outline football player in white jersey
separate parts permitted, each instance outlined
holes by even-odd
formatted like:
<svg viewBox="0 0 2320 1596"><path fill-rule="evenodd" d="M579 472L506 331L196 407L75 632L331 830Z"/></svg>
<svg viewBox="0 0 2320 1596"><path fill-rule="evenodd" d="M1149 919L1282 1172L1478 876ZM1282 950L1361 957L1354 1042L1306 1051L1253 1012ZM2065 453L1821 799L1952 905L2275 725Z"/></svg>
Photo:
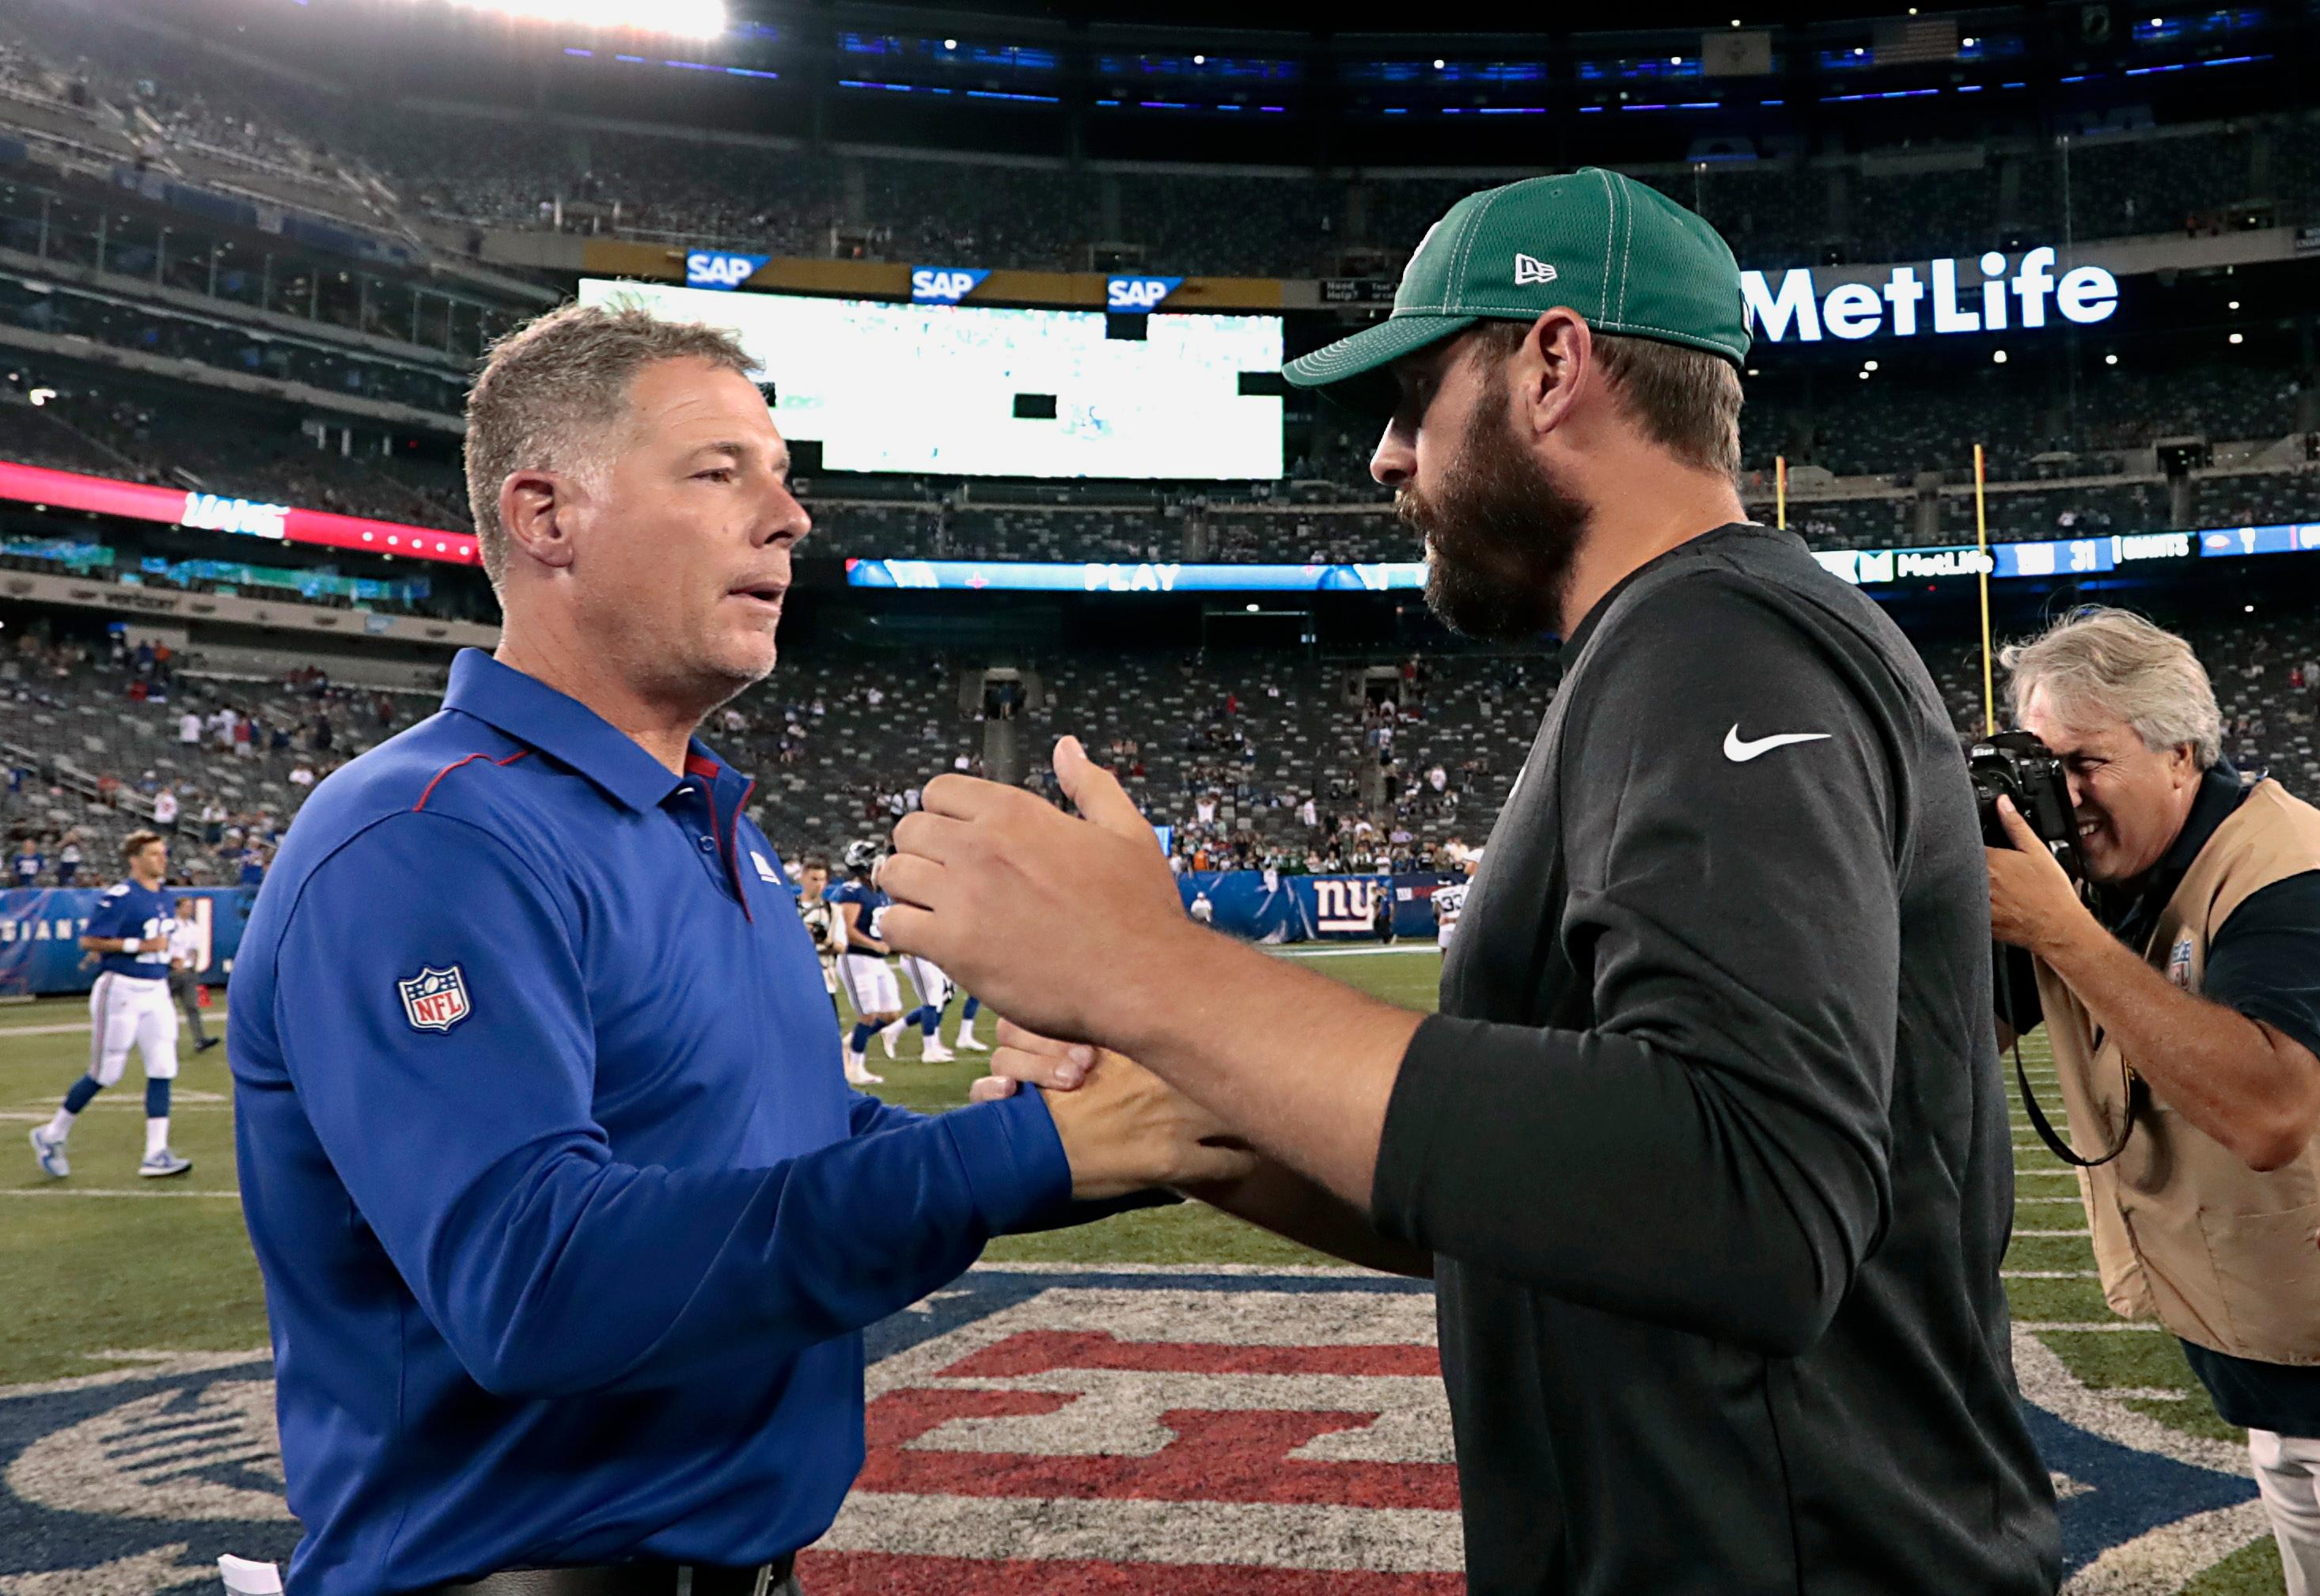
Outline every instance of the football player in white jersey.
<svg viewBox="0 0 2320 1596"><path fill-rule="evenodd" d="M818 959L827 992L830 994L834 1013L838 1013L836 963L841 946L837 925L837 910L824 898L829 877L829 860L816 854L802 857L799 866L799 910Z"/></svg>
<svg viewBox="0 0 2320 1596"><path fill-rule="evenodd" d="M132 1042L140 1052L146 1080L147 1149L138 1173L148 1178L184 1174L192 1164L169 1149L170 1084L177 1074L177 1017L170 1002L168 948L175 918L171 902L159 889L167 873L168 844L152 830L137 830L122 845L129 876L103 893L79 946L102 964L90 996L92 1035L88 1072L75 1082L47 1127L33 1129L30 1139L41 1169L54 1179L70 1174L65 1146L75 1120L101 1089L119 1082Z"/></svg>
<svg viewBox="0 0 2320 1596"><path fill-rule="evenodd" d="M1431 897L1437 926L1437 946L1445 957L1482 856L1478 851L1463 857L1458 863L1467 879L1436 888Z"/></svg>
<svg viewBox="0 0 2320 1596"><path fill-rule="evenodd" d="M857 1017L847 1047L847 1078L855 1084L875 1084L883 1079L866 1070L866 1050L869 1036L876 1031L884 1035L889 1057L893 1056L893 1034L900 1029L902 1011L896 977L886 961L891 951L876 933L879 918L891 901L872 880L881 851L876 842L863 839L848 845L843 858L849 877L826 894L838 913L842 948L838 958L838 978Z"/></svg>
<svg viewBox="0 0 2320 1596"><path fill-rule="evenodd" d="M905 1023L917 1022L922 1034L921 1060L931 1063L955 1062L956 1055L940 1041L939 1030L941 1019L955 988L946 975L929 960L908 954L900 957L901 966L919 996L920 1004L904 1017Z"/></svg>

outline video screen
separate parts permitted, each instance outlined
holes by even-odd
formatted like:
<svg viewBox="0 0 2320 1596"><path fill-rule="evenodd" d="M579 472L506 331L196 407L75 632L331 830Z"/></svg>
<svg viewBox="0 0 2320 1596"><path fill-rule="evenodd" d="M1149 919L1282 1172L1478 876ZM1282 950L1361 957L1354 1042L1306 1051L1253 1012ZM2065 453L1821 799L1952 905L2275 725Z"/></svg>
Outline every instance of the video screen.
<svg viewBox="0 0 2320 1596"><path fill-rule="evenodd" d="M825 470L1073 478L1269 479L1282 475L1282 318L1264 315L1149 314L1140 339L1112 337L1102 312L988 308L730 292L590 277L580 284L584 304L626 296L665 316L733 329L759 360L775 394L775 418L785 439L819 442Z"/></svg>

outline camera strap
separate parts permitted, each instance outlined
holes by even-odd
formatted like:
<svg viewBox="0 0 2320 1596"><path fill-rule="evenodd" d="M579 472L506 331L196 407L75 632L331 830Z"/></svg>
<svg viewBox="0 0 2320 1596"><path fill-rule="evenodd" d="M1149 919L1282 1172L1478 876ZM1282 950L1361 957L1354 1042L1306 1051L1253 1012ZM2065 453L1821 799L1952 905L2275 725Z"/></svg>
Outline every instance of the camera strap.
<svg viewBox="0 0 2320 1596"><path fill-rule="evenodd" d="M2121 1065L2126 1103L2124 1125L2115 1144L2098 1156L2090 1158L2080 1155L2055 1130L2041 1108L2025 1071L2018 1035L2011 1047L2021 1102L2035 1132L2051 1152L2062 1161L2077 1168L2095 1168L2113 1161L2123 1153L2133 1135L2135 1116L2147 1099L2147 1088L2142 1079ZM2012 1024L2011 981L2007 960L2001 956L1994 960L2001 1007Z"/></svg>
<svg viewBox="0 0 2320 1596"><path fill-rule="evenodd" d="M2026 1074L2017 1039L2013 1051L2021 1100L2033 1127L2051 1152L2066 1164L2081 1168L2097 1167L2113 1161L2124 1152L2133 1134L2134 1113L2147 1091L2140 1078L2128 1075L2128 1108L2125 1124L2116 1143L2098 1157L2089 1158L2079 1154L2053 1127L2040 1108Z"/></svg>

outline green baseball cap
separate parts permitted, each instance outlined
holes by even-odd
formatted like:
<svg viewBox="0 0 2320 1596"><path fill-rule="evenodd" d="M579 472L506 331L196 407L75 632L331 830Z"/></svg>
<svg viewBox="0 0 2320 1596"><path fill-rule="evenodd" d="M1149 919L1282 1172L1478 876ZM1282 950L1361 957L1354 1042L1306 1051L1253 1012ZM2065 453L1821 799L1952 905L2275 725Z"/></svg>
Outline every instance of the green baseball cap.
<svg viewBox="0 0 2320 1596"><path fill-rule="evenodd" d="M1389 364L1489 318L1529 321L1560 305L1577 312L1598 331L1654 339L1705 350L1742 366L1752 340L1735 258L1723 239L1703 219L1642 183L1602 168L1586 168L1572 174L1527 179L1464 196L1428 230L1402 274L1390 318L1287 363L1282 375L1293 385L1320 389L1357 408L1389 412L1393 404Z"/></svg>

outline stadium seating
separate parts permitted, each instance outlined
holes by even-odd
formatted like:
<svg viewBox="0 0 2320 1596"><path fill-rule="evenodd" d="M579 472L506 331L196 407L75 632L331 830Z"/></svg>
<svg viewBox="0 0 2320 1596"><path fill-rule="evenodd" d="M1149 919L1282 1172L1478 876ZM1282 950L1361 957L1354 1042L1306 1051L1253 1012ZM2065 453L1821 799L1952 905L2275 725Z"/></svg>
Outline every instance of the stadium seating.
<svg viewBox="0 0 2320 1596"><path fill-rule="evenodd" d="M1328 272L1341 249L1373 248L1399 258L1454 199L1487 179L1365 173L1337 177L1076 169L988 158L971 164L861 153L816 159L792 147L624 122L504 118L456 107L364 104L304 79L253 70L62 5L27 5L0 24L1 80L54 104L109 105L158 146L222 155L364 207L501 226L614 231L780 252L1046 268L1088 267L1095 245L1127 245L1154 271L1307 276ZM1979 251L2023 231L2082 239L2264 223L2309 211L2319 168L2311 125L2290 116L2226 123L2125 129L2051 143L2024 141L1828 151L1644 166L1638 175L1711 219L1749 265L1801 264L1827 249L1856 260ZM494 151L486 170L471 159L479 140Z"/></svg>
<svg viewBox="0 0 2320 1596"><path fill-rule="evenodd" d="M1058 653L1039 662L1047 702L1022 712L1024 746L1043 752L1058 735L1074 734L1119 772L1148 814L1217 862L1366 865L1373 857L1415 859L1455 836L1476 843L1504 798L1554 687L1551 657L1452 655L1417 660L1310 660L1284 654ZM76 826L94 858L150 812L140 801L165 784L180 801L178 863L199 880L232 881L240 842L204 841L198 817L214 802L243 830L286 825L311 789L291 779L303 767L318 776L434 709L432 696L208 674L200 653L173 663L166 697L134 698L135 662L77 639L48 640L24 634L0 657L1 758L31 758L38 777L0 826L52 840ZM854 837L883 835L913 791L944 770L981 769L983 721L962 709L956 671L969 661L918 655L787 653L776 676L713 717L703 736L758 781L756 815L785 855L835 851ZM2269 768L2302 792L2320 790L2320 620L2297 612L2245 624L2207 623L2189 631L2215 682L2227 731L2226 752L2244 768ZM1962 733L1980 726L1980 660L1972 649L1944 643L1926 654ZM249 754L178 741L178 721L189 707L207 719L230 706L262 728ZM1388 667L1391 717L1348 695L1348 676ZM110 804L76 792L49 762L61 760L82 785L110 776L122 793ZM1055 795L1051 774L1035 757L1026 784ZM314 747L317 714L331 721L331 747ZM1320 824L1303 825L1299 805L1314 797ZM1393 764L1373 789L1366 779L1384 754Z"/></svg>

